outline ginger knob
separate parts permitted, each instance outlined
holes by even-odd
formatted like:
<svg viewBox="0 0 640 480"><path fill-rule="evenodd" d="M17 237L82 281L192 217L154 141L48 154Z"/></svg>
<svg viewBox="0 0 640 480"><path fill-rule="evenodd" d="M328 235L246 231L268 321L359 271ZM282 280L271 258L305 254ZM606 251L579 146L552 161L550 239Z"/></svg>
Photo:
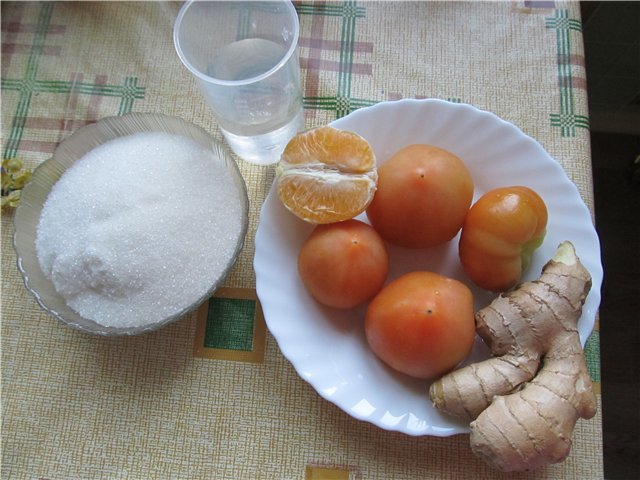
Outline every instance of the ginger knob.
<svg viewBox="0 0 640 480"><path fill-rule="evenodd" d="M502 471L529 470L564 460L571 449L571 435L578 418L592 418L596 412L596 400L586 365L577 327L585 299L591 287L591 277L576 255L573 245L567 241L560 244L553 258L544 266L540 277L508 293L499 295L491 304L476 314L476 330L491 350L492 358L454 371L431 385L430 395L435 407L451 415L470 420L472 450L489 464Z"/></svg>

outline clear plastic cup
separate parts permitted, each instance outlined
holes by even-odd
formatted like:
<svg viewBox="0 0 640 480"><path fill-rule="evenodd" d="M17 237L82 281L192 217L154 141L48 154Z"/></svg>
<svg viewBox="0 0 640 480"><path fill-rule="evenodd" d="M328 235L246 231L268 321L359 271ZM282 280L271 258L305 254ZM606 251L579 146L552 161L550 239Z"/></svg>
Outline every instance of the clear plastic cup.
<svg viewBox="0 0 640 480"><path fill-rule="evenodd" d="M174 42L178 55L185 66L194 74L207 101L212 109L226 140L233 151L243 159L253 163L266 165L277 162L288 141L303 128L302 97L297 45L299 33L299 22L296 10L290 0L258 1L192 1L185 2L178 15L174 27Z"/></svg>

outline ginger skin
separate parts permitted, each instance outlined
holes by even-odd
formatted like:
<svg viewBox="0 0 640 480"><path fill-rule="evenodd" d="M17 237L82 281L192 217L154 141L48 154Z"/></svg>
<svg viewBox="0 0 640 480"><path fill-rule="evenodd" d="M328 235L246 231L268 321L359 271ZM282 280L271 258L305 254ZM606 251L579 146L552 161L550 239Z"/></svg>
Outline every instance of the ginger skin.
<svg viewBox="0 0 640 480"><path fill-rule="evenodd" d="M476 313L477 332L489 347L493 356L486 361L476 363L450 373L431 385L430 395L435 407L444 412L471 421L471 450L490 465L502 471L523 471L562 461L568 456L571 446L571 435L578 418L592 418L596 412L596 403L577 328L584 301L591 287L591 277L579 260L571 243L563 242L552 259L545 265L539 278L497 298L488 306Z"/></svg>

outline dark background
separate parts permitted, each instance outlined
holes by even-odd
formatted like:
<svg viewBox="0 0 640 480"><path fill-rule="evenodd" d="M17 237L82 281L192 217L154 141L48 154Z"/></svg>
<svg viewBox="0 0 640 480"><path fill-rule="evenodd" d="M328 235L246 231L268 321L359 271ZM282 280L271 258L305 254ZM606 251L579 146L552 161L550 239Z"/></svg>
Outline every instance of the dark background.
<svg viewBox="0 0 640 480"><path fill-rule="evenodd" d="M581 1L589 105L596 226L599 235L604 273L600 311L600 342L603 428L604 471L606 480L640 480L640 2Z"/></svg>

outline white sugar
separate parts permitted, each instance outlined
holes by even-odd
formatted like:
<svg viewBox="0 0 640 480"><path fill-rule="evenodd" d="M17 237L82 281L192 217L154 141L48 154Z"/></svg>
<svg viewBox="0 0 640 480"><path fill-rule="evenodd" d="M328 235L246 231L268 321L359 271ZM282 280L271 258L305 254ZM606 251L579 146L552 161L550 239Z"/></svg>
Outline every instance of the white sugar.
<svg viewBox="0 0 640 480"><path fill-rule="evenodd" d="M181 311L203 296L223 272L235 249L242 227L242 209L239 192L222 160L212 152L183 137L160 133L141 133L110 141L89 152L66 171L52 189L43 208L37 230L36 249L41 268L70 306L84 317L106 326L133 327L151 323Z"/></svg>

